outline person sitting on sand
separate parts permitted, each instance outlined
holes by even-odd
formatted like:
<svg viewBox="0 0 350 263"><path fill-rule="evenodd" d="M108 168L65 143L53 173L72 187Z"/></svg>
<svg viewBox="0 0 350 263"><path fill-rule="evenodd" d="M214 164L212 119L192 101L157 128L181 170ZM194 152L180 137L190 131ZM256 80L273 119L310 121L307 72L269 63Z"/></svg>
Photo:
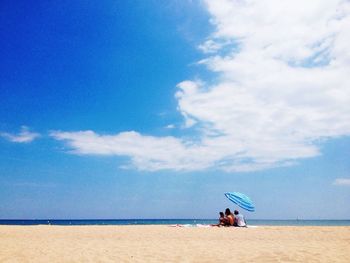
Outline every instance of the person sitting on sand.
<svg viewBox="0 0 350 263"><path fill-rule="evenodd" d="M238 212L240 211L236 210L234 212L234 226L239 227L247 227L246 222L243 215Z"/></svg>
<svg viewBox="0 0 350 263"><path fill-rule="evenodd" d="M219 218L219 223L217 224L213 224L210 226L219 226L217 227L223 226L226 224L224 223L228 220L225 218L225 216L223 212L219 212L220 217Z"/></svg>
<svg viewBox="0 0 350 263"><path fill-rule="evenodd" d="M225 213L226 219L225 226L233 226L234 224L234 216L231 212L229 208L226 208Z"/></svg>

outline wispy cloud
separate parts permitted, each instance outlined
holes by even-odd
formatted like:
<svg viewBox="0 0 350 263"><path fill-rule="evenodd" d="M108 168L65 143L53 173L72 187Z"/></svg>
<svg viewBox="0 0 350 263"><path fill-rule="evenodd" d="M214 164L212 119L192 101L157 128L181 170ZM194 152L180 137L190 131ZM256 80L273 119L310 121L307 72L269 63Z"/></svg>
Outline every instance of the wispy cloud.
<svg viewBox="0 0 350 263"><path fill-rule="evenodd" d="M350 178L337 178L333 183L333 185L342 186L350 186Z"/></svg>
<svg viewBox="0 0 350 263"><path fill-rule="evenodd" d="M0 135L2 137L12 142L19 143L27 143L31 142L37 138L41 136L40 135L39 133L31 132L28 127L22 125L21 130L18 134L14 134L5 132L1 132Z"/></svg>
<svg viewBox="0 0 350 263"><path fill-rule="evenodd" d="M78 154L103 155L108 155L129 156L132 162L132 166L138 169L153 171L165 169L184 170L195 170L205 168L209 166L208 159L197 151L197 146L171 136L163 137L145 136L133 131L125 132L113 135L99 135L92 131L66 132L54 131L49 134L57 140L66 141L71 148L71 153Z"/></svg>
<svg viewBox="0 0 350 263"><path fill-rule="evenodd" d="M164 127L167 129L174 129L176 126L174 124L170 124Z"/></svg>
<svg viewBox="0 0 350 263"><path fill-rule="evenodd" d="M50 135L57 139L66 141L74 153L85 154L101 154L129 156L134 167L147 170L171 169L180 170L200 170L212 168L228 171L251 171L279 166L287 166L295 164L299 159L313 157L320 154L318 145L321 140L350 135L350 45L350 1L279 1L275 0L259 1L249 1L209 0L205 2L215 30L199 47L207 57L199 62L217 75L216 79L186 80L178 84L178 91L175 96L178 101L178 110L184 118L184 137L165 137L147 136L134 132L125 132L114 135L99 135L92 131L70 132L54 132ZM197 133L194 137L186 136L186 129Z"/></svg>

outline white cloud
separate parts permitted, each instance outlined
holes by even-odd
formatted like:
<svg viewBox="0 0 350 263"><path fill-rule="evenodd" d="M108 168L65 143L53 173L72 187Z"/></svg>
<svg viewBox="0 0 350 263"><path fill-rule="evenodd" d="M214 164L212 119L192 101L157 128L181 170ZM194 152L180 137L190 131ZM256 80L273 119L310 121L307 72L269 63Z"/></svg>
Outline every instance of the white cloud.
<svg viewBox="0 0 350 263"><path fill-rule="evenodd" d="M344 186L350 186L350 178L337 178L333 183L333 185Z"/></svg>
<svg viewBox="0 0 350 263"><path fill-rule="evenodd" d="M168 124L168 125L164 127L167 129L174 129L176 126L173 124Z"/></svg>
<svg viewBox="0 0 350 263"><path fill-rule="evenodd" d="M167 169L184 170L199 170L214 168L229 171L251 171L279 166L287 166L295 164L299 159L313 157L320 154L318 143L327 139L350 135L350 33L350 2L329 0L291 1L279 1L275 0L257 1L209 0L205 2L213 24L216 29L199 48L208 56L199 63L217 74L217 78L206 82L202 80L187 80L178 84L179 91L175 94L178 101L178 110L184 118L184 136L180 138L144 136L136 132L126 132L113 135L99 135L91 131L81 132L56 132L52 134L56 139L67 141L74 151L81 154L104 154L129 156L134 166L140 169L151 170ZM198 131L197 137L186 136L186 129Z"/></svg>
<svg viewBox="0 0 350 263"><path fill-rule="evenodd" d="M218 40L214 41L213 39L209 39L206 41L198 47L199 49L200 50L205 53L215 53L224 47L230 44L231 43L227 41L225 42L219 42Z"/></svg>
<svg viewBox="0 0 350 263"><path fill-rule="evenodd" d="M162 137L144 136L134 131L124 132L114 135L99 135L92 131L67 132L53 131L50 135L58 140L66 141L72 149L71 153L80 154L113 155L119 155L128 156L131 158L133 166L139 169L153 171L162 169L191 170L203 169L210 166L206 162L207 158L203 155L199 156L200 150L198 146L189 143L173 137Z"/></svg>
<svg viewBox="0 0 350 263"><path fill-rule="evenodd" d="M35 139L39 137L40 137L40 135L39 133L31 132L28 127L22 125L21 130L18 134L14 134L3 132L0 133L0 136L12 142L21 143L27 143L31 142Z"/></svg>

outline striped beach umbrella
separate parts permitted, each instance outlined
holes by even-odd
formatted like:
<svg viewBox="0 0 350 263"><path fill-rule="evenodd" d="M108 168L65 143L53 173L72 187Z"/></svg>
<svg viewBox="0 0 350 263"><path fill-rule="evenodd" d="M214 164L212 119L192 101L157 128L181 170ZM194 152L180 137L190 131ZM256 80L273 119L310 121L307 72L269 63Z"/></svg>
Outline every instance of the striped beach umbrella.
<svg viewBox="0 0 350 263"><path fill-rule="evenodd" d="M253 212L255 211L255 209L254 205L248 196L238 192L228 192L224 194L229 200L236 204L240 207L248 211Z"/></svg>

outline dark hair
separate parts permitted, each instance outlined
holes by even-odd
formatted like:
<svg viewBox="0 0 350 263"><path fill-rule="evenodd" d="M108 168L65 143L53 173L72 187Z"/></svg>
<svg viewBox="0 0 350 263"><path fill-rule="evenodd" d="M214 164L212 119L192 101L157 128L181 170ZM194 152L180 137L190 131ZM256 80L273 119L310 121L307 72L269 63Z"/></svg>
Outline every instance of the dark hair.
<svg viewBox="0 0 350 263"><path fill-rule="evenodd" d="M231 213L230 209L228 208L226 208L225 213L225 215L230 215Z"/></svg>
<svg viewBox="0 0 350 263"><path fill-rule="evenodd" d="M238 215L239 213L238 209L237 211L236 209L234 212L234 215Z"/></svg>
<svg viewBox="0 0 350 263"><path fill-rule="evenodd" d="M223 217L224 217L224 213L223 212L219 212L220 216Z"/></svg>

